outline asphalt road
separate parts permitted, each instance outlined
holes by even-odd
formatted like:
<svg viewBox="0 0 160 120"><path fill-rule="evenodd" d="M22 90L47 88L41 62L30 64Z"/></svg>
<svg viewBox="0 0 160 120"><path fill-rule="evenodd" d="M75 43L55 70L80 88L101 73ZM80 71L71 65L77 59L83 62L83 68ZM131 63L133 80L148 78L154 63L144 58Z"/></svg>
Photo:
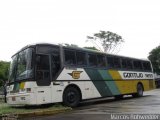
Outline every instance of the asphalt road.
<svg viewBox="0 0 160 120"><path fill-rule="evenodd" d="M144 96L139 98L133 98L130 96L125 96L124 99L120 100L114 100L114 98L110 98L98 100L92 100L81 103L80 107L75 108L73 111L56 115L50 116L45 116L34 118L30 118L30 120L72 120L110 120L112 116L113 117L116 117L112 115L120 115L121 118L118 119L124 119L122 115L141 114L159 114L159 120L160 118L160 89L154 89L156 90L149 91L144 93ZM115 120L117 119L115 118L114 118Z"/></svg>

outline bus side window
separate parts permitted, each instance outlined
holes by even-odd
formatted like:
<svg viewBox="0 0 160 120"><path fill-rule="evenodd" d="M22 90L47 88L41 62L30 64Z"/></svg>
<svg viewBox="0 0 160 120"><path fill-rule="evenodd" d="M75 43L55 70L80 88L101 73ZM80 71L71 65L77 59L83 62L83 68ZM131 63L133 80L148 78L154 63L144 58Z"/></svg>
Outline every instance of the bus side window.
<svg viewBox="0 0 160 120"><path fill-rule="evenodd" d="M109 68L114 68L114 57L110 56L107 56L107 64Z"/></svg>
<svg viewBox="0 0 160 120"><path fill-rule="evenodd" d="M76 65L76 62L75 51L69 50L64 50L65 64L70 65Z"/></svg>
<svg viewBox="0 0 160 120"><path fill-rule="evenodd" d="M129 70L133 69L132 60L131 59L127 59L126 61L127 65L127 69L131 69Z"/></svg>
<svg viewBox="0 0 160 120"><path fill-rule="evenodd" d="M150 62L144 62L142 63L143 67L143 70L146 71L151 71L151 69Z"/></svg>
<svg viewBox="0 0 160 120"><path fill-rule="evenodd" d="M141 61L135 60L137 61L133 61L134 68L138 70L142 70L142 66Z"/></svg>
<svg viewBox="0 0 160 120"><path fill-rule="evenodd" d="M96 66L101 67L105 67L106 65L105 60L105 56L101 55L97 55L97 61L98 65Z"/></svg>
<svg viewBox="0 0 160 120"><path fill-rule="evenodd" d="M57 54L52 54L51 57L51 61L52 75L53 80L56 76L56 75L60 69L60 57L59 53L55 53Z"/></svg>
<svg viewBox="0 0 160 120"><path fill-rule="evenodd" d="M121 58L115 57L114 58L114 68L121 68L120 59Z"/></svg>
<svg viewBox="0 0 160 120"><path fill-rule="evenodd" d="M83 52L81 52L77 51L76 54L77 61L77 65L85 66L87 64L86 59L86 54Z"/></svg>
<svg viewBox="0 0 160 120"><path fill-rule="evenodd" d="M123 58L121 60L121 64L123 69L132 70L133 69L132 60L131 59Z"/></svg>
<svg viewBox="0 0 160 120"><path fill-rule="evenodd" d="M88 54L89 67L90 66L94 66L92 67L97 66L97 58L95 54Z"/></svg>
<svg viewBox="0 0 160 120"><path fill-rule="evenodd" d="M127 68L127 63L126 59L121 59L122 61L122 68L126 68L125 69Z"/></svg>

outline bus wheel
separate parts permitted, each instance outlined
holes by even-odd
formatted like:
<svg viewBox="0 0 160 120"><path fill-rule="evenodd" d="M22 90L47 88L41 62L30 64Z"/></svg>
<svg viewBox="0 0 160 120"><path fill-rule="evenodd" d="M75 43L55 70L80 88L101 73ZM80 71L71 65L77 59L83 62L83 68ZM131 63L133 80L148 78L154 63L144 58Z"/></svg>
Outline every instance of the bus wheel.
<svg viewBox="0 0 160 120"><path fill-rule="evenodd" d="M79 104L80 100L80 93L78 89L72 86L70 87L69 87L64 91L63 98L63 104L70 107L75 107Z"/></svg>
<svg viewBox="0 0 160 120"><path fill-rule="evenodd" d="M137 86L137 93L132 94L133 97L142 97L143 95L143 88L142 84L139 83Z"/></svg>

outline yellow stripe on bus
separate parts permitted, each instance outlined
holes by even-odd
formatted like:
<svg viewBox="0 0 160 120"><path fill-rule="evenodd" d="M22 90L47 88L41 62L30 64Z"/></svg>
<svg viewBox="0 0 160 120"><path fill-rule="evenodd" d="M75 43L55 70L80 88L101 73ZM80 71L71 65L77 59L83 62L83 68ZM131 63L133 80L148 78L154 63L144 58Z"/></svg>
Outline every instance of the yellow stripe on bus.
<svg viewBox="0 0 160 120"><path fill-rule="evenodd" d="M123 80L121 76L118 71L114 70L109 70L109 72L113 79L114 79L117 86L121 94L133 93L133 86L132 88L133 84L133 80Z"/></svg>
<svg viewBox="0 0 160 120"><path fill-rule="evenodd" d="M26 82L21 82L20 85L20 89L24 89L25 83Z"/></svg>

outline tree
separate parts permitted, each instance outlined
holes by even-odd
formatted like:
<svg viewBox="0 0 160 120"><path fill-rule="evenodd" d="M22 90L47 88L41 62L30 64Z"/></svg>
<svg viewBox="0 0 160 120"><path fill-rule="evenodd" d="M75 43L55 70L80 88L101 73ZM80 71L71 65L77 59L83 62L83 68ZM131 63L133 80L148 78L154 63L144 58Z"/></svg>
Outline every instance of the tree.
<svg viewBox="0 0 160 120"><path fill-rule="evenodd" d="M102 52L113 53L118 47L118 45L119 47L121 43L124 42L124 41L121 36L115 33L109 31L105 32L107 31L101 31L98 33L93 34L93 36L87 36L87 41L90 41L97 46L99 50L104 51ZM98 44L100 44L102 46L103 50L101 48Z"/></svg>
<svg viewBox="0 0 160 120"><path fill-rule="evenodd" d="M68 47L72 47L77 48L79 46L75 44L62 43L58 45L63 45Z"/></svg>
<svg viewBox="0 0 160 120"><path fill-rule="evenodd" d="M83 47L87 49L99 51L96 47Z"/></svg>
<svg viewBox="0 0 160 120"><path fill-rule="evenodd" d="M158 74L160 74L160 44L159 46L155 48L152 50L151 51L149 54L148 58L151 62L153 67L154 72Z"/></svg>
<svg viewBox="0 0 160 120"><path fill-rule="evenodd" d="M0 62L0 87L2 87L4 91L3 90L5 97L5 103L6 101L6 93L7 95L6 90L6 83L8 79L8 75L9 73L8 70L9 72L9 67L10 63L9 62L1 61Z"/></svg>
<svg viewBox="0 0 160 120"><path fill-rule="evenodd" d="M9 62L1 61L0 62L0 87L4 81L5 82L8 78L8 77L9 71L8 73L10 63Z"/></svg>

